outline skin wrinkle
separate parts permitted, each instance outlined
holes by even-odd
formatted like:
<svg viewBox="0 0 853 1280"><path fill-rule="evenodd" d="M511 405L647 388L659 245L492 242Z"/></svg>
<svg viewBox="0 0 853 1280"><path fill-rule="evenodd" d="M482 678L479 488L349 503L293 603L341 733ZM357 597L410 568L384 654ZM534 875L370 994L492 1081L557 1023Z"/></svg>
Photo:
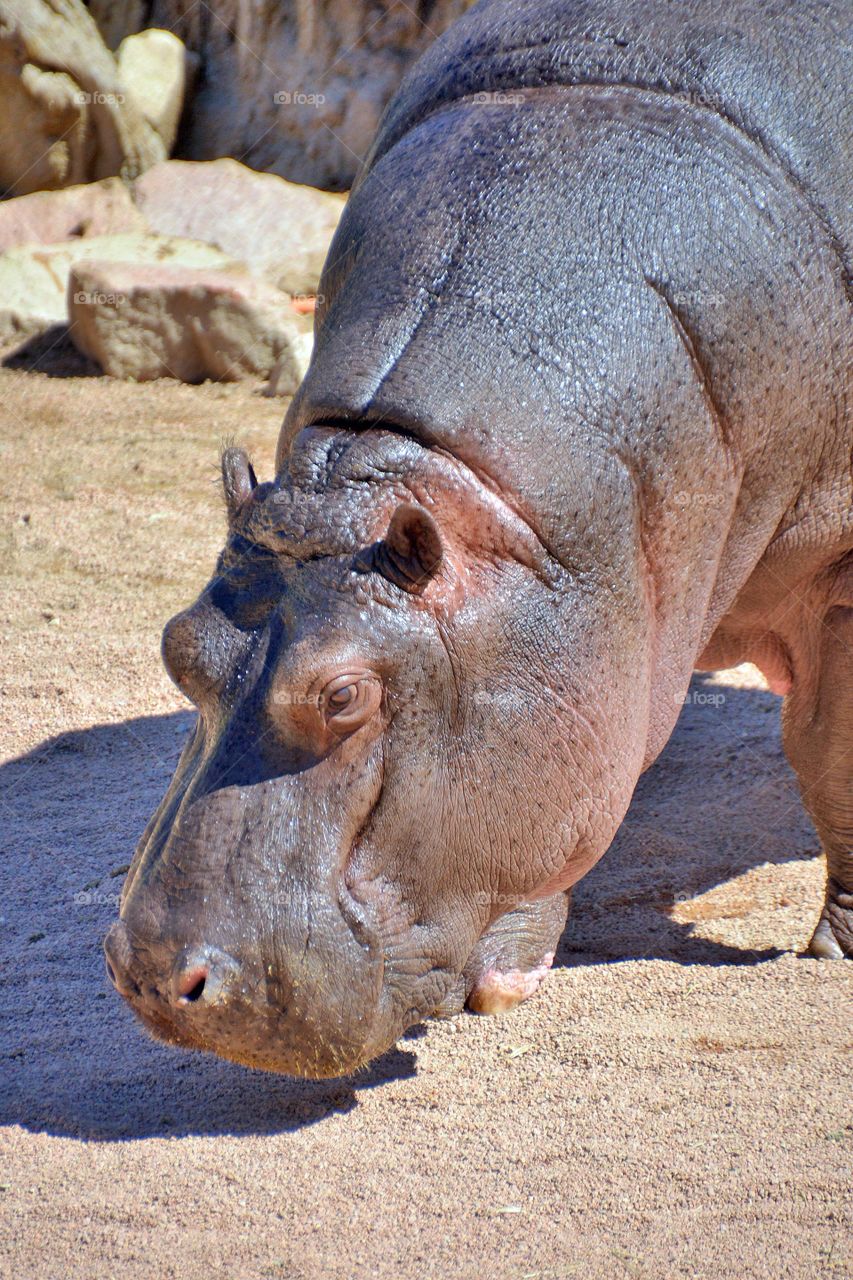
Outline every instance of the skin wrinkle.
<svg viewBox="0 0 853 1280"><path fill-rule="evenodd" d="M442 286L453 272L456 255L464 245L464 227L460 224L454 224L452 241L446 250L442 244L443 259L434 284L428 288L422 285L420 291L425 296L425 304L418 315L411 320L407 331L400 334L396 352L390 353L384 369L375 371L372 386L365 389L365 397L361 408L362 412L367 411L390 375L399 364L403 356L412 344L430 310L440 298Z"/></svg>
<svg viewBox="0 0 853 1280"><path fill-rule="evenodd" d="M469 486L473 478L484 491L479 499L490 498L497 502L502 510L502 519L520 535L519 544L532 539L540 550L553 560L558 569L580 576L581 572L569 564L563 564L545 543L529 517L524 512L515 495L502 490L496 479L482 467L461 459L438 444L427 441L401 423L385 421L384 415L381 420L383 432L410 441L424 456L420 462L421 466L429 467L429 458L440 459L456 472L463 484ZM393 469L387 464L376 463L376 476L359 477L367 484L380 482L390 474L406 484L412 496L425 503L432 497L418 477L418 469L415 465L406 475ZM346 420L343 427L355 435L376 428L377 420L367 416L362 420ZM322 409L318 409L304 427L326 427L328 423ZM534 556L524 562L539 573L543 573Z"/></svg>
<svg viewBox="0 0 853 1280"><path fill-rule="evenodd" d="M717 429L721 443L727 455L731 455L734 449L732 437L720 407L716 402L709 374L702 362L695 344L689 333L686 322L668 295L668 291L663 283L644 277L649 289L660 299L668 314L674 330L688 357L703 395L709 414Z"/></svg>
<svg viewBox="0 0 853 1280"><path fill-rule="evenodd" d="M407 474L392 468L387 464L370 463L376 470L374 474L343 478L333 471L330 477L338 481L339 488L344 484L374 486L384 492L389 474L399 481L399 496L406 492L425 505L437 502L429 481L439 479L432 466L437 462L451 470L442 480L445 485L455 477L462 491L474 489L473 502L480 503L505 532L500 545L500 554L514 553L520 562L550 583L554 582L556 574L571 570L554 559L552 568L541 565L543 560L553 560L550 552L529 520L501 493L491 480L444 450L426 446L394 425L383 424L383 434L410 441L417 447L419 455L411 464ZM328 543L306 552L302 538L296 544L290 531L283 542L280 528L256 533L258 543L279 555L287 553L290 545L299 545L298 560L322 559L336 553L336 542ZM362 424L348 424L347 429L355 437L374 428L370 419ZM479 529L477 540L470 543L470 548L482 554L482 533ZM283 506L290 503L290 495L273 495ZM332 531L321 522L322 531L328 536ZM334 532L334 538L339 539L339 525ZM319 421L310 425L317 427L326 425ZM289 520L289 508L282 519Z"/></svg>
<svg viewBox="0 0 853 1280"><path fill-rule="evenodd" d="M655 561L650 549L650 536L646 514L647 505L642 477L637 463L623 447L615 446L610 453L619 462L628 478L631 486L633 511L637 540L643 561L646 593L653 624L650 637L652 664L656 666L660 656L659 631L662 590L654 567Z"/></svg>

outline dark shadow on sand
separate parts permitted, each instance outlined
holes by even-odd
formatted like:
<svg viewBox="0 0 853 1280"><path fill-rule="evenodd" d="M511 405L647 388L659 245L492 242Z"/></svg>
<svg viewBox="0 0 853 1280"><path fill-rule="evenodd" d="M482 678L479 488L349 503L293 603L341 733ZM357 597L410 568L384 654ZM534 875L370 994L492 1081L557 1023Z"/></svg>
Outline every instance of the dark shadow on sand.
<svg viewBox="0 0 853 1280"><path fill-rule="evenodd" d="M42 333L21 340L15 348L4 352L0 365L4 368L32 372L38 372L50 377L62 378L69 377L100 377L102 372L97 363L87 357L74 346L67 324L57 324Z"/></svg>

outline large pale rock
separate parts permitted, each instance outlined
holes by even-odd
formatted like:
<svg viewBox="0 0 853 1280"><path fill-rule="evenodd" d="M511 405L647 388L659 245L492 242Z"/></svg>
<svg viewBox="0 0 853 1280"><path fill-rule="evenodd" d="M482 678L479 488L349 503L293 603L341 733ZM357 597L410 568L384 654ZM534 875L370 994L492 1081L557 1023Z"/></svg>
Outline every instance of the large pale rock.
<svg viewBox="0 0 853 1280"><path fill-rule="evenodd" d="M82 352L99 363L106 374L143 381L167 376L194 383L209 378L228 381L268 375L276 365L279 379L295 391L305 366L311 321L296 313L285 295L240 269L216 270L168 266L82 261L73 266L69 283L69 311L72 338Z"/></svg>
<svg viewBox="0 0 853 1280"><path fill-rule="evenodd" d="M0 256L0 345L5 346L66 322L68 314L66 297L70 270L77 262L85 258L100 260L211 268L240 267L224 253L210 245L168 237L130 233L110 236L98 236L52 245L27 245L14 248Z"/></svg>
<svg viewBox="0 0 853 1280"><path fill-rule="evenodd" d="M433 0L419 4L390 0L193 0L90 0L90 7L112 45L145 25L169 28L202 57L204 77L186 115L182 136L182 154L195 160L235 155L257 170L273 172L296 182L341 190L348 188L371 140L384 107L413 60L469 6L472 0Z"/></svg>
<svg viewBox="0 0 853 1280"><path fill-rule="evenodd" d="M324 260L343 207L343 197L288 182L274 175L257 173L232 159L203 163L169 161L154 166L134 183L134 199L154 231L209 242L246 263L252 272L293 295L315 292Z"/></svg>
<svg viewBox="0 0 853 1280"><path fill-rule="evenodd" d="M116 63L81 0L0 0L0 192L16 195L67 186L114 175L134 177L166 154L162 141L120 86Z"/></svg>
<svg viewBox="0 0 853 1280"><path fill-rule="evenodd" d="M126 37L119 46L117 53L118 71L123 88L131 97L139 110L161 138L167 155L171 153L177 134L185 97L198 69L199 56L188 52L181 41L171 32L154 28Z"/></svg>
<svg viewBox="0 0 853 1280"><path fill-rule="evenodd" d="M146 230L145 219L134 204L128 186L117 178L109 178L94 183L75 186L53 191L38 192L0 202L0 255L15 246L29 243L50 244L99 235Z"/></svg>

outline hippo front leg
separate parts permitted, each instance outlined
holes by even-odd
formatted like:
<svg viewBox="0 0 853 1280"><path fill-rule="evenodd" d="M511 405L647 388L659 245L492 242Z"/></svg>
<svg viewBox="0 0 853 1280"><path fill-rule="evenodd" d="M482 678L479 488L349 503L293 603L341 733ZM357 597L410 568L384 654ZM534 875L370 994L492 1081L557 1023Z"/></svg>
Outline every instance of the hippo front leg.
<svg viewBox="0 0 853 1280"><path fill-rule="evenodd" d="M838 606L828 611L820 628L817 656L819 666L813 684L806 694L799 696L795 687L786 702L783 717L784 743L787 755L798 776L805 805L813 819L826 855L828 872L825 905L809 945L808 955L830 959L853 958L853 695L853 607Z"/></svg>
<svg viewBox="0 0 853 1280"><path fill-rule="evenodd" d="M520 904L495 921L479 939L465 967L464 978L467 1006L474 1011L483 1014L497 1014L510 1010L535 993L550 968L567 918L570 902L570 890L538 901Z"/></svg>

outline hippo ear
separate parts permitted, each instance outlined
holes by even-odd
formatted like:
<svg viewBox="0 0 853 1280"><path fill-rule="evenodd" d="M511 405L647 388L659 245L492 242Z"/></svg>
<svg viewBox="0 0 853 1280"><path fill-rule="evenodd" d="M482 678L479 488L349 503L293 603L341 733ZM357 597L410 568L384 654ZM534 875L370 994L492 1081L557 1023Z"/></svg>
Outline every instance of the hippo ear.
<svg viewBox="0 0 853 1280"><path fill-rule="evenodd" d="M258 483L254 470L244 449L238 448L228 448L223 451L221 461L222 477L229 522L233 522L236 517Z"/></svg>
<svg viewBox="0 0 853 1280"><path fill-rule="evenodd" d="M395 510L384 538L375 548L373 567L391 582L405 590L414 593L422 592L440 567L444 554L441 536L435 521L423 508L403 502Z"/></svg>

